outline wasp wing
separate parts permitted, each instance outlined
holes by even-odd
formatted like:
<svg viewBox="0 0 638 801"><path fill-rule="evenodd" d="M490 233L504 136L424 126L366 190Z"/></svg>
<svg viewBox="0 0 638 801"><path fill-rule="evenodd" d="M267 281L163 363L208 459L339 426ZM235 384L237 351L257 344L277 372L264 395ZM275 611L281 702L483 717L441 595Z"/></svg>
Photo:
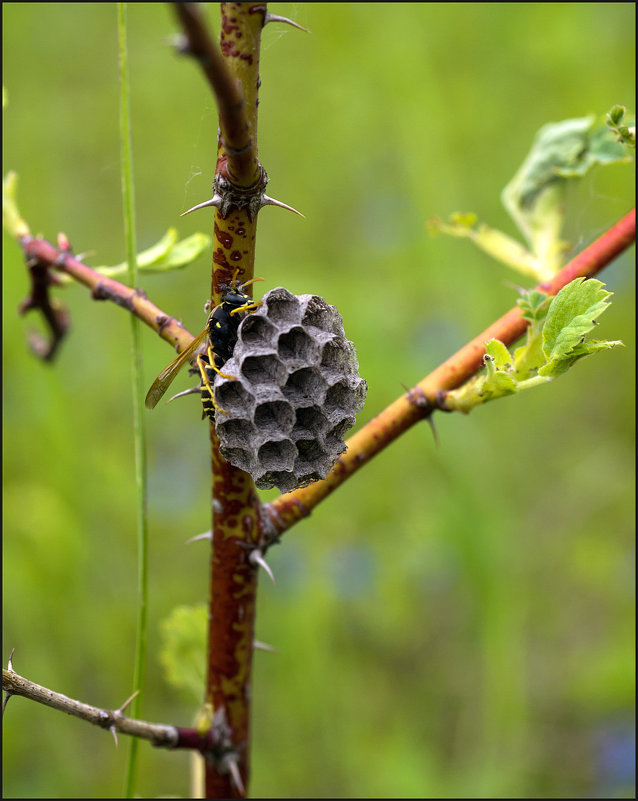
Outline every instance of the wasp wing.
<svg viewBox="0 0 638 801"><path fill-rule="evenodd" d="M178 373L193 357L197 350L208 335L208 326L161 372L157 377L151 386L146 396L145 403L146 408L153 409L162 397Z"/></svg>

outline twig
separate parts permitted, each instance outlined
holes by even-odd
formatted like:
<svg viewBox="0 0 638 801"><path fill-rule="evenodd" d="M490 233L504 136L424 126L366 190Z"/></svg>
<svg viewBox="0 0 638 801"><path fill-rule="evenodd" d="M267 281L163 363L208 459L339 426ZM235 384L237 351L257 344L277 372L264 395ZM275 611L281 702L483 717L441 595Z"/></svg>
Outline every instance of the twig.
<svg viewBox="0 0 638 801"><path fill-rule="evenodd" d="M217 714L213 716L209 727L202 731L195 728L181 727L153 723L125 716L124 711L136 694L127 699L118 709L108 710L93 706L53 691L18 674L13 669L10 656L8 668L2 670L2 688L6 694L5 701L12 696L20 696L78 718L111 732L117 745L117 734L121 733L149 741L155 747L194 750L199 752L212 764L217 766L221 773L229 775L230 780L234 781L232 762L236 761L236 752L228 741L228 728L222 715Z"/></svg>
<svg viewBox="0 0 638 801"><path fill-rule="evenodd" d="M467 344L427 376L411 391L400 397L362 428L347 441L347 451L324 480L286 494L263 506L262 510L267 521L269 543L277 542L281 534L297 522L310 514L314 508L370 459L419 421L430 416L437 405L437 392L458 387L474 375L482 366L485 342L493 338L499 339L507 345L514 343L524 332L527 324L519 310L516 306ZM583 276L590 277L598 273L635 240L635 208L566 265L552 281L536 288L553 296L564 286L576 278Z"/></svg>
<svg viewBox="0 0 638 801"><path fill-rule="evenodd" d="M246 102L241 85L232 75L220 50L210 36L198 4L187 2L176 2L172 4L185 35L185 43L179 50L196 58L211 87L217 102L223 146L228 160L229 175L236 184L247 186L255 182L259 176L256 144L246 111Z"/></svg>
<svg viewBox="0 0 638 801"><path fill-rule="evenodd" d="M51 268L64 272L90 289L94 300L108 300L131 312L159 334L161 338L175 346L178 351L185 349L193 340L193 336L174 318L169 316L147 299L141 290L133 289L113 279L105 277L81 262L68 249L58 248L46 240L25 236L20 241L28 265L38 264L42 273L47 275L38 278L39 282L48 284L55 283L55 275L51 272ZM45 313L41 305L29 303L35 292L33 286L31 294L23 303L20 308L39 308ZM58 339L51 347L60 345Z"/></svg>
<svg viewBox="0 0 638 801"><path fill-rule="evenodd" d="M79 718L105 729L115 731L148 740L155 746L173 748L180 747L180 733L177 727L157 724L126 717L122 711L126 704L116 710L106 710L75 700L28 680L11 669L2 669L2 689L12 696L21 696Z"/></svg>
<svg viewBox="0 0 638 801"><path fill-rule="evenodd" d="M45 361L52 361L69 328L70 320L67 309L58 301L51 298L49 290L51 285L56 283L56 278L51 272L47 263L36 256L27 259L27 266L29 270L31 281L31 290L29 296L19 305L19 314L23 315L32 310L40 310L50 331L49 341L36 332L31 333L29 337L29 343L33 352ZM65 236L59 234L60 254L71 251Z"/></svg>

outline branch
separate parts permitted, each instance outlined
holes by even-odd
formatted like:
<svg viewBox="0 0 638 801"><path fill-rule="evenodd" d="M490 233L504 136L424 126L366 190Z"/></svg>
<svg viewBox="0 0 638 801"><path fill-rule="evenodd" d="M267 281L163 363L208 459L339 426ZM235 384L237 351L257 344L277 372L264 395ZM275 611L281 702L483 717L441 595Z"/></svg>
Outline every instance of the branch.
<svg viewBox="0 0 638 801"><path fill-rule="evenodd" d="M108 710L93 706L53 691L26 678L13 671L11 656L7 668L2 670L2 689L6 693L3 708L3 713L10 696L20 696L86 721L101 728L111 731L117 745L117 732L147 740L155 747L195 750L232 778L236 772L236 755L229 743L226 723L219 715L211 715L202 728L189 728L153 723L128 717L122 713L135 696L130 698L116 710Z"/></svg>
<svg viewBox="0 0 638 801"><path fill-rule="evenodd" d="M47 240L24 236L19 239L33 280L30 296L19 306L21 314L32 308L39 308L49 322L50 309L55 312L59 308L54 306L46 291L49 285L57 281L52 269L65 273L90 289L94 300L108 300L129 311L158 333L165 340L175 346L178 351L184 350L193 340L193 336L174 318L168 315L148 300L142 290L132 289L124 284L102 275L75 258L65 240L61 240L62 247L57 248ZM64 331L58 336L54 330L52 340L46 349L42 346L43 357L51 359L60 342ZM68 327L68 316L65 312L65 322Z"/></svg>
<svg viewBox="0 0 638 801"><path fill-rule="evenodd" d="M24 315L29 311L35 309L40 310L50 331L49 341L37 332L32 332L29 336L29 343L34 354L45 361L52 361L69 328L70 322L68 311L61 302L51 298L49 292L50 286L58 281L51 273L48 264L35 256L27 257L27 265L31 279L31 290L29 295L20 305L18 310L20 315ZM59 239L61 251L69 248L65 236L60 234Z"/></svg>
<svg viewBox="0 0 638 801"><path fill-rule="evenodd" d="M176 2L172 4L184 32L185 42L179 46L180 51L196 58L214 94L218 109L222 142L227 158L229 175L235 183L244 186L249 186L259 178L255 132L249 122L244 94L241 84L232 74L227 65L226 60L210 36L198 4L187 2ZM222 43L224 54L232 54L232 45ZM265 12L265 5L256 9ZM222 27L231 29L232 25Z"/></svg>
<svg viewBox="0 0 638 801"><path fill-rule="evenodd" d="M175 748L180 746L180 732L176 727L151 723L126 717L123 712L131 698L117 710L106 710L75 700L37 684L16 673L9 662L9 669L2 669L2 687L8 696L21 696L79 718L102 728L148 740L155 746Z"/></svg>
<svg viewBox="0 0 638 801"><path fill-rule="evenodd" d="M483 366L484 343L495 337L508 345L517 340L525 331L527 324L516 306L449 358L408 392L400 397L351 437L347 443L347 451L324 480L283 495L262 507L269 545L278 540L279 536L297 522L311 513L313 509L370 459L419 421L430 416L438 404L438 393L458 387L474 375ZM577 277L592 277L635 241L635 210L633 210L566 265L551 282L536 287L551 296Z"/></svg>

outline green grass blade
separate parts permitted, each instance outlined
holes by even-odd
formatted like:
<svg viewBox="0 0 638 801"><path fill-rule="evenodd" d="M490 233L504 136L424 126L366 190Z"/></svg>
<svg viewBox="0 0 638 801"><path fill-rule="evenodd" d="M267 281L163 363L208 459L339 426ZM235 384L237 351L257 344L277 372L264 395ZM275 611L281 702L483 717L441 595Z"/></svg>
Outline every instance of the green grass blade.
<svg viewBox="0 0 638 801"><path fill-rule="evenodd" d="M139 692L132 702L129 715L140 718L143 698L147 643L148 571L148 532L146 508L146 495L147 477L143 401L144 395L141 344L141 322L131 314L133 411L134 423L135 472L137 495L138 583L138 617L133 689ZM132 162L129 81L126 38L126 3L117 3L120 76L120 129L123 212L129 282L132 287L137 283L134 188ZM127 761L124 796L130 798L134 796L137 767L138 739L132 737Z"/></svg>

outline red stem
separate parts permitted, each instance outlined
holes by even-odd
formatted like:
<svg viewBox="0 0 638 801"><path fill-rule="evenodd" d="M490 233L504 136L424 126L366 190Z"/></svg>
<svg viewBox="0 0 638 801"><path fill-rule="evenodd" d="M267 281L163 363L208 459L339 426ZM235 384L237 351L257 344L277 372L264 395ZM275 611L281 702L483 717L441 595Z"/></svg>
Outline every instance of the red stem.
<svg viewBox="0 0 638 801"><path fill-rule="evenodd" d="M400 397L351 437L347 443L348 448L325 480L281 496L265 506L270 519L272 535L277 536L311 513L313 509L370 459L419 421L429 416L436 406L437 391L456 389L482 368L486 342L495 337L509 346L525 332L527 323L521 316L518 307L514 307L424 378L414 389ZM635 208L568 263L551 282L540 285L536 288L552 296L576 277L592 277L635 241Z"/></svg>

